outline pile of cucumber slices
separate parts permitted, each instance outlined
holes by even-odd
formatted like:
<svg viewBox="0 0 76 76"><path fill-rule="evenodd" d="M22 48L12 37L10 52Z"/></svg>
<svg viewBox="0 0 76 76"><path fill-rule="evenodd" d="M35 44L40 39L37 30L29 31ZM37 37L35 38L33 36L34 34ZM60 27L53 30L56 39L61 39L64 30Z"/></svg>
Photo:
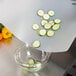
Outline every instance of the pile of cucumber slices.
<svg viewBox="0 0 76 76"><path fill-rule="evenodd" d="M36 31L38 35L42 37L42 36L53 37L55 35L55 31L59 30L61 26L61 20L57 18L58 19L51 20L49 19L55 15L55 12L53 10L49 10L47 14L45 14L43 10L42 11L41 9L37 11L37 15L41 17L42 17L42 19L39 26L39 24L33 24L32 26L33 30L35 30ZM32 44L32 46L36 48L40 47L41 44L39 40L35 40Z"/></svg>

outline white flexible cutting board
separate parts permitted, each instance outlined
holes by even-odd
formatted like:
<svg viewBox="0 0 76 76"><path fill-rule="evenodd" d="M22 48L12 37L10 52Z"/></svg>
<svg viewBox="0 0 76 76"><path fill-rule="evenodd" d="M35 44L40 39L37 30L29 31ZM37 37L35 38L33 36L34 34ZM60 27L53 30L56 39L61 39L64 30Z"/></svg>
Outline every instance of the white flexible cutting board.
<svg viewBox="0 0 76 76"><path fill-rule="evenodd" d="M41 47L37 49L44 51L51 52L63 52L68 50L72 42L76 36L76 6L74 6L72 5L70 0L0 0L0 22L2 23L13 32L14 35L24 42L29 44L30 46L32 42L32 41L36 40L40 40L41 42ZM62 20L61 29L55 32L55 36L53 37L42 37L38 36L34 30L33 31L31 27L33 23L39 23L39 25L42 18L38 17L36 13L38 9L43 9L46 14L48 10L53 10L55 11L55 15L52 19L58 18Z"/></svg>

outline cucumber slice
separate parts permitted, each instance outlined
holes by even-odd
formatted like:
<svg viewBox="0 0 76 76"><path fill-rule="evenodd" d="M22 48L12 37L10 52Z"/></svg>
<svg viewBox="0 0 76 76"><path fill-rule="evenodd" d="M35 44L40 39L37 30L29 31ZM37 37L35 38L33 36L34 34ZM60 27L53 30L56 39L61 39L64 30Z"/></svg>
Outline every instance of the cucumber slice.
<svg viewBox="0 0 76 76"><path fill-rule="evenodd" d="M52 29L55 30L53 31L59 30L60 26L60 24L57 24L53 25Z"/></svg>
<svg viewBox="0 0 76 76"><path fill-rule="evenodd" d="M46 30L44 29L40 29L38 32L39 35L41 36L45 36L46 34Z"/></svg>
<svg viewBox="0 0 76 76"><path fill-rule="evenodd" d="M32 28L35 30L38 30L39 29L39 25L37 24L33 24Z"/></svg>
<svg viewBox="0 0 76 76"><path fill-rule="evenodd" d="M29 68L35 68L35 64L29 64Z"/></svg>
<svg viewBox="0 0 76 76"><path fill-rule="evenodd" d="M61 21L60 19L55 19L54 22L58 24L62 22Z"/></svg>
<svg viewBox="0 0 76 76"><path fill-rule="evenodd" d="M50 37L54 36L54 31L50 30L47 31L47 36Z"/></svg>
<svg viewBox="0 0 76 76"><path fill-rule="evenodd" d="M42 63L40 62L36 62L35 67L36 65L37 71L41 69L42 67Z"/></svg>
<svg viewBox="0 0 76 76"><path fill-rule="evenodd" d="M28 63L31 64L35 64L35 63L34 59L29 59Z"/></svg>
<svg viewBox="0 0 76 76"><path fill-rule="evenodd" d="M42 10L38 10L37 14L40 16L43 16L44 15L44 11Z"/></svg>
<svg viewBox="0 0 76 76"><path fill-rule="evenodd" d="M49 17L50 16L54 16L55 14L55 12L51 10L49 11L48 12Z"/></svg>
<svg viewBox="0 0 76 76"><path fill-rule="evenodd" d="M29 64L22 64L23 67L29 67Z"/></svg>
<svg viewBox="0 0 76 76"><path fill-rule="evenodd" d="M44 28L48 30L49 29L51 29L52 25L50 23L46 23L44 26Z"/></svg>
<svg viewBox="0 0 76 76"><path fill-rule="evenodd" d="M42 27L43 26L47 23L49 22L46 20L42 20L41 23Z"/></svg>
<svg viewBox="0 0 76 76"><path fill-rule="evenodd" d="M44 14L43 17L43 19L47 20L51 17L47 14Z"/></svg>
<svg viewBox="0 0 76 76"><path fill-rule="evenodd" d="M54 21L52 20L48 22L52 25L54 25Z"/></svg>
<svg viewBox="0 0 76 76"><path fill-rule="evenodd" d="M35 64L22 64L23 67L26 67L30 68L35 67Z"/></svg>
<svg viewBox="0 0 76 76"><path fill-rule="evenodd" d="M40 41L36 40L32 43L32 45L33 47L38 48L39 48L41 44Z"/></svg>

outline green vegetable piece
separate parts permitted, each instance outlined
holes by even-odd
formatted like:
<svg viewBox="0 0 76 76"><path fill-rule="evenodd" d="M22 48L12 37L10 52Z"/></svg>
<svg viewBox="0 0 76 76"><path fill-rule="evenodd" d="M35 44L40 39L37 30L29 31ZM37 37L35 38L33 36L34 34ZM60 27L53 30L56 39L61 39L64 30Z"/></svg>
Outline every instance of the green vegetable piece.
<svg viewBox="0 0 76 76"><path fill-rule="evenodd" d="M38 30L39 29L39 25L37 24L33 24L32 28L35 30Z"/></svg>
<svg viewBox="0 0 76 76"><path fill-rule="evenodd" d="M38 10L37 14L42 17L44 15L44 11L42 10Z"/></svg>
<svg viewBox="0 0 76 76"><path fill-rule="evenodd" d="M44 20L47 20L51 17L47 14L44 14L43 17Z"/></svg>
<svg viewBox="0 0 76 76"><path fill-rule="evenodd" d="M55 32L54 34L54 31L50 30L47 31L47 36L50 37L54 36Z"/></svg>
<svg viewBox="0 0 76 76"><path fill-rule="evenodd" d="M57 24L53 25L52 29L55 31L60 29L60 24Z"/></svg>
<svg viewBox="0 0 76 76"><path fill-rule="evenodd" d="M54 22L58 24L62 22L61 21L60 19L55 19Z"/></svg>
<svg viewBox="0 0 76 76"><path fill-rule="evenodd" d="M55 12L51 10L49 11L48 12L49 17L50 16L54 16L55 14Z"/></svg>
<svg viewBox="0 0 76 76"><path fill-rule="evenodd" d="M52 25L54 25L54 21L52 20L48 22Z"/></svg>
<svg viewBox="0 0 76 76"><path fill-rule="evenodd" d="M29 68L35 68L36 67L35 64L31 64L30 63Z"/></svg>
<svg viewBox="0 0 76 76"><path fill-rule="evenodd" d="M27 63L29 64L22 64L23 68L24 67L30 68L35 67L35 64L31 64Z"/></svg>
<svg viewBox="0 0 76 76"><path fill-rule="evenodd" d="M23 67L29 67L29 64L22 64Z"/></svg>
<svg viewBox="0 0 76 76"><path fill-rule="evenodd" d="M46 23L44 26L44 28L48 30L49 29L51 29L52 25L50 23Z"/></svg>
<svg viewBox="0 0 76 76"><path fill-rule="evenodd" d="M43 36L47 35L46 34L46 30L45 29L41 29L38 31L38 35Z"/></svg>
<svg viewBox="0 0 76 76"><path fill-rule="evenodd" d="M76 5L76 3L72 3L72 5Z"/></svg>
<svg viewBox="0 0 76 76"><path fill-rule="evenodd" d="M41 23L42 27L43 26L47 23L49 22L46 20L42 20Z"/></svg>
<svg viewBox="0 0 76 76"><path fill-rule="evenodd" d="M36 62L35 67L36 65L37 71L41 69L42 67L42 63L40 62Z"/></svg>
<svg viewBox="0 0 76 76"><path fill-rule="evenodd" d="M2 28L4 27L2 23L0 23L0 32L2 32Z"/></svg>
<svg viewBox="0 0 76 76"><path fill-rule="evenodd" d="M41 44L40 41L36 40L32 43L32 46L35 48L39 48Z"/></svg>
<svg viewBox="0 0 76 76"><path fill-rule="evenodd" d="M31 64L35 64L35 63L34 59L29 59L28 63Z"/></svg>

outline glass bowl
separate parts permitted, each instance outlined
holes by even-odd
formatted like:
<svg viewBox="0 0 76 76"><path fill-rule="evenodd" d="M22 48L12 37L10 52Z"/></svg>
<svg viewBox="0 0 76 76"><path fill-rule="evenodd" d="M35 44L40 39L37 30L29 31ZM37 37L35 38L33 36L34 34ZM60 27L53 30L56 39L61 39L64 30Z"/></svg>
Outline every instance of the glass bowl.
<svg viewBox="0 0 76 76"><path fill-rule="evenodd" d="M22 46L16 49L15 56L15 60L19 66L20 66L25 70L32 72L36 72L42 69L47 63L51 54L52 53L41 51L32 47L25 45Z"/></svg>

